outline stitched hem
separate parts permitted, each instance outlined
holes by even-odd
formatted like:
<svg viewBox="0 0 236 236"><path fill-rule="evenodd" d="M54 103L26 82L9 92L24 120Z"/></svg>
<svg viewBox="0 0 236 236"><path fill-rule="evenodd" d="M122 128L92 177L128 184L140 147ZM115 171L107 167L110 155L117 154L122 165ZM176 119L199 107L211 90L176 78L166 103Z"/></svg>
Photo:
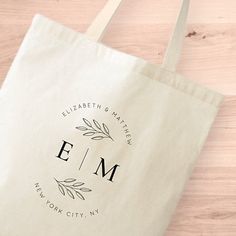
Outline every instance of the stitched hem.
<svg viewBox="0 0 236 236"><path fill-rule="evenodd" d="M101 57L106 60L105 54L108 60L112 60L112 63L127 67L127 69L131 69L143 74L147 76L163 83L187 94L203 101L214 106L218 107L223 100L224 96L219 93L201 85L195 82L185 78L181 75L175 72L172 72L160 67L160 65L155 65L146 61L145 60L125 53L109 47L97 42L90 39L84 34L75 31L54 21L47 18L39 14L36 14L33 20L32 25L30 28L29 33L31 32L40 36L44 36L48 37L49 35L53 37L53 39L59 41L73 45L78 45L78 47L84 46L85 47L89 45L95 50L97 56ZM115 59L113 60L112 54L115 54Z"/></svg>

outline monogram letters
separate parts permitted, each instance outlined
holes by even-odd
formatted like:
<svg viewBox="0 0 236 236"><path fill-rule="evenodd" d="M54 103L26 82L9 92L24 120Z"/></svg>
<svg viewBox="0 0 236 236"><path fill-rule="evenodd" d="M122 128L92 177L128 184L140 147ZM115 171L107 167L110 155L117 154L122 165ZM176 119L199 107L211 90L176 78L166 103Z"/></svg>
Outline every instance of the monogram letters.
<svg viewBox="0 0 236 236"><path fill-rule="evenodd" d="M116 164L108 170L106 170L105 158L100 157L100 160L98 164L95 172L93 172L93 174L98 175L99 170L101 170L101 175L104 179L105 176L108 176L108 181L113 182L114 177L117 170L117 168L121 165ZM63 142L58 154L56 157L64 161L68 161L70 157L69 155L71 150L72 150L74 145L68 141L62 140ZM88 151L89 150L88 148L84 157L81 161L80 169L85 160L86 155L87 157Z"/></svg>

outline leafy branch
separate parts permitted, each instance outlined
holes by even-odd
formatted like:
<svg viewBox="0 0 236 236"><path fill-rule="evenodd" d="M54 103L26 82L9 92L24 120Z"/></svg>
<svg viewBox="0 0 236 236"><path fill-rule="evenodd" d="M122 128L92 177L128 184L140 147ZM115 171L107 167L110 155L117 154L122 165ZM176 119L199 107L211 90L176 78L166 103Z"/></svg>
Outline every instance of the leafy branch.
<svg viewBox="0 0 236 236"><path fill-rule="evenodd" d="M55 178L54 178L58 185L58 188L62 195L65 196L66 194L73 199L75 199L76 196L80 198L82 200L86 200L81 192L91 192L92 190L88 188L82 186L85 184L82 182L78 182L76 179L72 178L68 178L63 181L60 181Z"/></svg>
<svg viewBox="0 0 236 236"><path fill-rule="evenodd" d="M84 117L83 120L85 124L85 126L79 126L75 128L83 132L83 136L90 136L92 140L101 140L105 138L108 138L114 141L110 134L110 132L108 128L105 123L100 124L99 122L94 119L92 123L86 119Z"/></svg>

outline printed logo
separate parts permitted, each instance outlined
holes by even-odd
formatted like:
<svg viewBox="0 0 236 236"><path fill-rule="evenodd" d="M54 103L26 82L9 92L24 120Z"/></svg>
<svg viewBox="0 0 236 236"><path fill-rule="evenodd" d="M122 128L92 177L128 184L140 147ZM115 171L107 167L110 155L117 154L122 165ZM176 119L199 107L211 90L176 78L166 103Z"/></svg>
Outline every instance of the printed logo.
<svg viewBox="0 0 236 236"><path fill-rule="evenodd" d="M109 161L105 160L108 158L101 153L94 151L94 147L105 142L105 145L114 145L117 139L121 139L120 137L117 137L117 131L118 129L122 136L122 143L132 147L132 136L128 126L118 113L107 107L102 106L101 104L91 103L83 103L71 107L62 112L62 117L66 119L68 116L72 115L76 112L83 110L82 114L86 114L86 110L97 109L100 111L100 115L103 113L107 114L101 118L91 117L88 115L83 115L78 122L78 124L73 127L75 133L77 133L80 141L75 143L68 138L61 137L61 144L55 152L58 153L54 156L55 160L64 162L70 169L73 168L69 163L76 159L78 166L75 167L79 174L71 174L67 176L66 172L53 177L53 181L55 188L55 190L58 194L58 198L65 199L77 202L84 201L91 199L94 192L98 191L95 187L97 181L86 181L86 175L79 173L85 168L86 162L92 163L91 167L86 166L86 168L89 168L89 173L94 176L97 176L100 180L104 180L112 183L116 182L116 177L117 173L121 167L119 163L114 162L109 155ZM85 218L89 215L92 216L98 214L99 210L97 209L89 210L89 214L85 212L74 212L68 211L59 207L53 202L47 199L41 186L39 183L35 183L35 188L42 199L46 198L46 205L59 214L64 214L69 217L75 217ZM83 148L88 144L86 148L82 150L75 147L81 143L83 143ZM106 117L110 121L109 124L105 121ZM116 125L116 132L114 132L115 125ZM81 153L74 153L79 150ZM113 126L109 127L112 122ZM75 173L72 169L72 171L67 171ZM110 184L108 188L112 188Z"/></svg>

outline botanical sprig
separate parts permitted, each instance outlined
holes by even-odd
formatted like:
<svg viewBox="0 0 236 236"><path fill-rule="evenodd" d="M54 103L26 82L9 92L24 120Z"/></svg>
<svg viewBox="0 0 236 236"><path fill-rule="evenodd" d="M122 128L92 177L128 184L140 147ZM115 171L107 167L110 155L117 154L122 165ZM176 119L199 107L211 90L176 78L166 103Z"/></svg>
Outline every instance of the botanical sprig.
<svg viewBox="0 0 236 236"><path fill-rule="evenodd" d="M63 181L60 181L55 178L54 178L58 185L58 188L61 193L63 196L68 195L70 198L75 199L76 196L82 200L85 200L85 198L82 193L87 192L91 192L92 190L83 186L85 184L82 182L77 181L75 178L68 178Z"/></svg>
<svg viewBox="0 0 236 236"><path fill-rule="evenodd" d="M110 134L110 132L108 128L105 123L100 124L99 122L94 119L92 123L86 119L84 117L83 119L85 126L79 126L75 128L83 132L83 136L87 136L91 137L92 140L101 140L105 138L108 138L114 141Z"/></svg>

